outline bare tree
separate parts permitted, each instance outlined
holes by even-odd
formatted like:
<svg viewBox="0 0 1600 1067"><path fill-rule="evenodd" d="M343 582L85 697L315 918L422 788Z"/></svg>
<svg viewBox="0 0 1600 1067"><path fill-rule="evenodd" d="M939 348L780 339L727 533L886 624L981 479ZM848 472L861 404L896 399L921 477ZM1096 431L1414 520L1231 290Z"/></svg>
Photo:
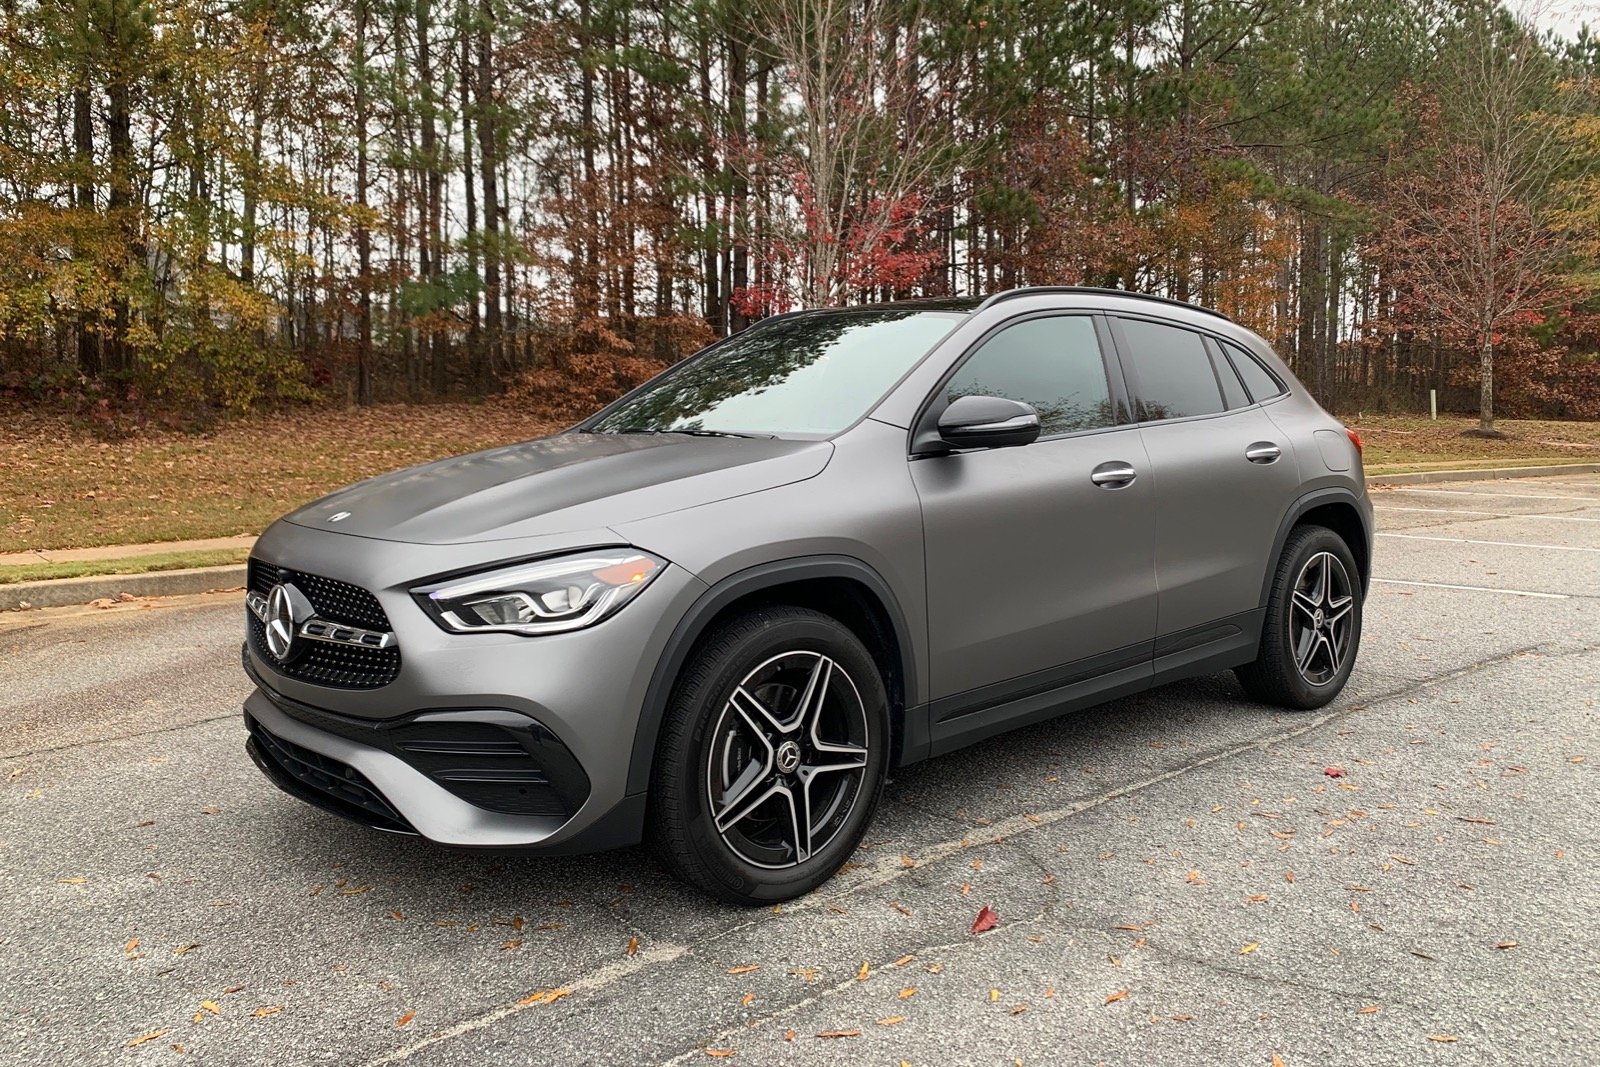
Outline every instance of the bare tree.
<svg viewBox="0 0 1600 1067"><path fill-rule="evenodd" d="M1545 109L1555 103L1553 62L1531 26L1489 3L1476 0L1461 9L1459 22L1440 35L1439 53L1442 72L1437 113L1421 129L1419 149L1393 183L1392 239L1419 295L1430 302L1442 326L1472 343L1478 355L1480 382L1479 434L1499 437L1494 421L1494 365L1497 337L1521 317L1546 310L1561 295L1562 267L1571 246L1552 224L1558 176L1569 150Z"/></svg>
<svg viewBox="0 0 1600 1067"><path fill-rule="evenodd" d="M930 28L922 4L903 0L757 0L753 14L758 45L775 62L779 81L795 111L795 194L800 210L798 231L789 234L802 302L814 306L846 302L854 291L875 285L872 264L881 262L916 204L960 165L960 154L954 125L932 75L919 52L920 41Z"/></svg>

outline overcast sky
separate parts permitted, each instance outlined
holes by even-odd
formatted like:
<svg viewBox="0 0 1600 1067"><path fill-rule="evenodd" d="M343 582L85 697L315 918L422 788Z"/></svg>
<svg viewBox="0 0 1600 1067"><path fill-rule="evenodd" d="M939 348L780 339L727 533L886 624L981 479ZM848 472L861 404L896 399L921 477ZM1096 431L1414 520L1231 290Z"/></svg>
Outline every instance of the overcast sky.
<svg viewBox="0 0 1600 1067"><path fill-rule="evenodd" d="M1600 27L1600 3L1595 0L1535 0L1531 2L1511 5L1541 28L1553 29L1567 37L1574 37L1580 27L1586 23L1592 27Z"/></svg>

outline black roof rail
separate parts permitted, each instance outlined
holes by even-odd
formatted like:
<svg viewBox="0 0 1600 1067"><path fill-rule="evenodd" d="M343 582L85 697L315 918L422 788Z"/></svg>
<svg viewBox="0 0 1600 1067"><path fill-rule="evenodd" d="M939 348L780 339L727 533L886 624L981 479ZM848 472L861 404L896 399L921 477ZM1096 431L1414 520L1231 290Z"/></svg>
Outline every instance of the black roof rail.
<svg viewBox="0 0 1600 1067"><path fill-rule="evenodd" d="M1154 302L1195 311L1232 322L1227 315L1210 308L1162 296L1106 287L1051 285L1043 285L1017 288L995 293L984 300L976 311L981 311L1009 299L1030 296L1056 294L1073 294L1114 296Z"/></svg>

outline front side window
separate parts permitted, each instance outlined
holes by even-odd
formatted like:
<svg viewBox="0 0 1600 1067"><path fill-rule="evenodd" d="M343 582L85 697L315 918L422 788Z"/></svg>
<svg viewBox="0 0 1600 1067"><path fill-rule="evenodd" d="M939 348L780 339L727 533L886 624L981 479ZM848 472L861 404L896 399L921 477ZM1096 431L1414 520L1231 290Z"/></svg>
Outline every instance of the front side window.
<svg viewBox="0 0 1600 1067"><path fill-rule="evenodd" d="M903 309L811 313L758 325L688 360L660 376L587 427L590 432L619 433L662 432L824 436L843 431L868 412L894 384L964 317L958 312Z"/></svg>
<svg viewBox="0 0 1600 1067"><path fill-rule="evenodd" d="M1135 395L1139 421L1157 421L1218 413L1224 410L1222 394L1202 337L1193 331L1146 320L1120 319L1121 339L1126 342L1125 366L1133 380L1129 383Z"/></svg>
<svg viewBox="0 0 1600 1067"><path fill-rule="evenodd" d="M1054 316L1027 320L1007 327L987 340L961 366L945 388L948 400L974 395L1001 397L1030 404L1040 414L1041 434L1046 436L1111 426L1115 421L1102 358L1092 319L1086 316Z"/></svg>

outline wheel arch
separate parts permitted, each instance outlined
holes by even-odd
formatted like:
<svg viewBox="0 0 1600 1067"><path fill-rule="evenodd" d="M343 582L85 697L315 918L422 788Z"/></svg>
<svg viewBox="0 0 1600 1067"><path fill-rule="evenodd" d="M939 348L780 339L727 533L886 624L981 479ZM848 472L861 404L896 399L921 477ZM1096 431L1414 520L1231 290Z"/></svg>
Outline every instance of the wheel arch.
<svg viewBox="0 0 1600 1067"><path fill-rule="evenodd" d="M1289 536L1300 525L1318 525L1331 529L1345 541L1356 561L1363 591L1370 585L1372 532L1361 508L1360 500L1353 491L1339 486L1312 491L1294 502L1281 520L1263 578L1259 603L1265 607L1269 601L1273 577Z"/></svg>
<svg viewBox="0 0 1600 1067"><path fill-rule="evenodd" d="M785 559L751 567L722 579L701 595L678 621L657 662L646 691L631 751L626 792L631 795L648 790L662 724L675 682L701 640L720 620L765 604L782 604L813 608L833 616L857 634L883 670L889 697L891 738L890 767L901 765L908 750L926 746L926 738L907 739L907 709L919 706L915 657L911 631L892 588L873 567L858 559L840 554Z"/></svg>

